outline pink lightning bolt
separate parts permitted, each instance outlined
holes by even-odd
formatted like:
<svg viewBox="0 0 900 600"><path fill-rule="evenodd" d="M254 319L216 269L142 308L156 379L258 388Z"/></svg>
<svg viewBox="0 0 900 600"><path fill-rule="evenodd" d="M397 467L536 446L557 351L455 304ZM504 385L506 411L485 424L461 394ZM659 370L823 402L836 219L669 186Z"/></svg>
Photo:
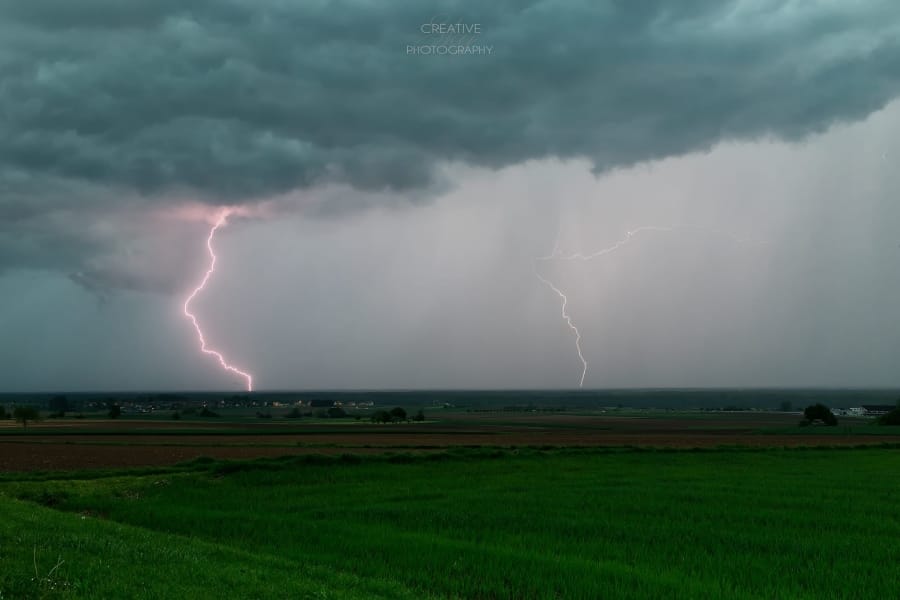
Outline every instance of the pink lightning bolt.
<svg viewBox="0 0 900 600"><path fill-rule="evenodd" d="M252 391L252 375L228 364L221 353L207 347L206 341L196 317L189 309L190 304L200 291L204 289L215 269L217 259L212 246L212 241L217 230L226 224L227 218L232 211L226 208L210 230L206 243L210 260L209 267L202 280L185 301L183 309L184 315L191 320L198 336L202 352L214 356L218 361L222 368L241 376L246 380L247 392Z"/></svg>

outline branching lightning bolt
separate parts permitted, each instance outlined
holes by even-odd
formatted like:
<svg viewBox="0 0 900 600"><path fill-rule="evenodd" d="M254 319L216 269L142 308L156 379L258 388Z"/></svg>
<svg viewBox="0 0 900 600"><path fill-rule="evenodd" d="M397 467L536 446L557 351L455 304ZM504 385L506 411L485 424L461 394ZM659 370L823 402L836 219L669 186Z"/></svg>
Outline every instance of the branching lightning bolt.
<svg viewBox="0 0 900 600"><path fill-rule="evenodd" d="M611 245L589 254L577 253L565 254L560 251L559 234L551 254L536 258L535 261L567 260L572 261L576 260L585 261L594 259L614 252L626 245L639 234L643 232L671 232L683 230L691 230L728 237L737 243L764 244L769 243L763 240L754 240L742 238L726 231L691 225L678 225L669 227L655 226L642 226L626 232L625 236ZM583 367L579 383L579 388L583 388L588 366L581 347L582 336L567 311L568 298L565 293L550 281L541 275L535 266L535 274L537 278L559 296L562 301L561 313L568 326L574 333L576 350Z"/></svg>
<svg viewBox="0 0 900 600"><path fill-rule="evenodd" d="M226 224L231 211L225 209L210 230L207 239L206 244L210 260L209 267L201 281L184 302L183 311L185 316L190 319L196 331L200 344L201 352L215 357L223 369L230 371L244 378L246 382L247 392L252 391L253 381L252 376L248 373L227 363L223 355L219 352L208 347L203 333L196 317L190 310L190 304L194 299L205 287L215 270L217 258L212 245L213 239L217 230Z"/></svg>

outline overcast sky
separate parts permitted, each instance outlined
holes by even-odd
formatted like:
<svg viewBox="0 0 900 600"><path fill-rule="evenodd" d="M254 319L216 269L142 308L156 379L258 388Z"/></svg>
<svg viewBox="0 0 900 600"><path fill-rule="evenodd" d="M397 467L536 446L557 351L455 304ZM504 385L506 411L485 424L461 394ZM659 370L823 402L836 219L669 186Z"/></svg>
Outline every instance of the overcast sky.
<svg viewBox="0 0 900 600"><path fill-rule="evenodd" d="M206 235L224 208L233 212L214 239L218 269L192 305L210 346L253 375L256 389L440 388L577 388L584 370L559 297L542 278L567 296L566 311L581 335L586 387L745 386L900 386L900 202L900 5L893 0L498 2L284 2L277 0L0 0L0 391L196 389L242 389L244 381L204 353L181 305L207 269ZM441 24L466 25L465 35L429 33ZM566 259L614 248L589 260Z"/></svg>

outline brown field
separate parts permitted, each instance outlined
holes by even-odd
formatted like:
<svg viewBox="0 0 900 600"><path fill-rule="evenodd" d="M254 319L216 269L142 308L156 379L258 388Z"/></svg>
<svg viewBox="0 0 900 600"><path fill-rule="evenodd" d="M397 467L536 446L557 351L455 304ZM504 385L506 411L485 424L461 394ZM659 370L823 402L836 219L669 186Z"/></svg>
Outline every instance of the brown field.
<svg viewBox="0 0 900 600"><path fill-rule="evenodd" d="M267 422L116 420L58 420L43 422L23 432L21 427L7 421L0 426L0 472L169 465L203 456L228 459L266 457L310 453L366 453L409 450L428 451L457 446L520 446L671 447L680 448L730 446L762 447L860 445L900 442L900 435L873 435L871 431L858 431L864 420L842 419L839 428L811 428L807 430L767 433L760 430L795 426L799 416L779 413L728 413L682 414L669 417L628 415L520 414L494 413L476 414L444 414L435 422L380 425L345 420L333 422L275 421Z"/></svg>

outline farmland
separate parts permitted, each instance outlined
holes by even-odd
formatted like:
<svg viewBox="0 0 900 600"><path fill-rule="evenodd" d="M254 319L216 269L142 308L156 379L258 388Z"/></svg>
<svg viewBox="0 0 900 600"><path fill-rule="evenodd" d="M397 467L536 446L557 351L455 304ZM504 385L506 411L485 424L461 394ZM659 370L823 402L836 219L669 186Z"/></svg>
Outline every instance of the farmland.
<svg viewBox="0 0 900 600"><path fill-rule="evenodd" d="M900 430L869 425L867 420L844 419L838 428L797 428L797 415L774 413L665 413L650 411L623 411L612 414L471 413L455 412L437 413L439 417L424 423L371 424L367 421L310 419L304 421L220 419L170 421L166 420L53 419L23 428L8 420L0 429L0 471L47 470L169 465L203 456L224 459L237 459L317 453L334 454L350 453L365 454L403 450L428 452L455 447L627 447L712 448L722 446L769 447L824 445L835 446L900 443Z"/></svg>
<svg viewBox="0 0 900 600"><path fill-rule="evenodd" d="M363 457L310 455L251 462L198 461L180 468L146 473L67 474L65 478L6 475L0 499L5 516L0 527L4 565L0 578L3 597L215 597L401 598L644 597L890 597L900 572L895 542L900 532L900 499L892 476L900 467L900 453L893 449L655 450L593 448L553 451L464 449L429 454L404 453Z"/></svg>
<svg viewBox="0 0 900 600"><path fill-rule="evenodd" d="M673 597L889 597L900 571L895 542L900 531L900 498L892 475L900 466L900 428L874 426L870 420L842 418L839 427L798 427L796 413L627 410L570 412L434 410L426 421L379 424L354 419L255 419L226 415L212 419L48 419L23 427L9 420L0 427L0 559L0 598L195 597L372 598Z"/></svg>

